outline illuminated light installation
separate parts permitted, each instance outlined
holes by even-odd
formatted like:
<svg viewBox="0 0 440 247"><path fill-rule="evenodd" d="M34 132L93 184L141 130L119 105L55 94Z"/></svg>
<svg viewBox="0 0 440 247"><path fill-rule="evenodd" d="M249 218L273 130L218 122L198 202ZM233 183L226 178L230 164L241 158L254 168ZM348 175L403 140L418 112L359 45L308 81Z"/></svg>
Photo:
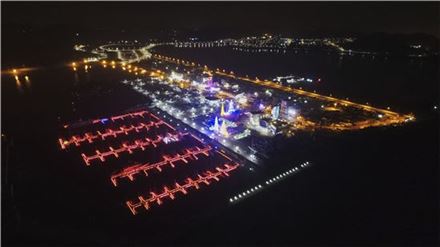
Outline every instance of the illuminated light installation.
<svg viewBox="0 0 440 247"><path fill-rule="evenodd" d="M232 162L233 160L225 154L223 150L219 150L221 151L216 151L216 152L228 160Z"/></svg>
<svg viewBox="0 0 440 247"><path fill-rule="evenodd" d="M293 108L289 107L287 111L287 120L292 121L294 120L297 115L297 110Z"/></svg>
<svg viewBox="0 0 440 247"><path fill-rule="evenodd" d="M229 176L229 172L235 170L238 166L238 164L232 165L225 164L224 167L217 167L215 171L207 171L202 175L198 174L196 179L187 178L184 184L180 184L176 182L173 188L169 188L166 186L164 186L163 192L158 194L154 192L150 192L150 195L147 199L142 196L138 197L139 201L137 202L127 201L126 204L134 216L138 213L136 208L143 207L147 210L149 210L151 204L156 203L160 206L163 202L163 199L169 198L173 200L175 199L175 194L180 193L184 194L184 195L188 193L188 189L193 188L199 189L201 184L211 185L210 184L212 180L219 181L221 176Z"/></svg>
<svg viewBox="0 0 440 247"><path fill-rule="evenodd" d="M152 164L147 163L143 164L139 164L135 165L125 168L120 172L111 176L111 180L114 186L117 186L117 179L127 177L130 181L134 181L134 175L139 174L137 173L143 172L148 177L148 171L154 169L158 170L160 172L162 171L162 167L168 165L174 168L175 166L174 162L183 161L184 163L188 163L188 159L193 159L197 160L198 159L197 155L202 155L209 156L209 152L213 149L209 146L202 148L197 147L186 149L183 154L177 154L172 157L163 154L163 160Z"/></svg>
<svg viewBox="0 0 440 247"><path fill-rule="evenodd" d="M117 129L112 129L108 128L105 132L97 131L96 134L86 133L82 136L73 136L66 140L59 138L59 143L62 149L66 149L69 145L75 144L75 146L80 146L81 143L87 141L92 144L94 140L99 138L103 140L110 136L115 137L115 138L119 135L123 134L127 135L131 132L134 131L138 132L143 129L149 130L152 126L157 128L161 125L166 123L161 120L157 121L152 121L149 123L140 123L136 126L132 125L130 127L122 126Z"/></svg>
<svg viewBox="0 0 440 247"><path fill-rule="evenodd" d="M231 99L229 102L228 109L227 113L228 115L234 112L235 111L233 102Z"/></svg>
<svg viewBox="0 0 440 247"><path fill-rule="evenodd" d="M215 132L218 132L220 128L219 127L218 117L216 115L215 120L215 121L213 129Z"/></svg>
<svg viewBox="0 0 440 247"><path fill-rule="evenodd" d="M169 128L175 131L177 130L172 126L166 122L163 121L163 120L151 113L150 112L150 116L156 119L158 121L156 122L161 122L161 124L163 124L167 126Z"/></svg>
<svg viewBox="0 0 440 247"><path fill-rule="evenodd" d="M277 120L279 118L280 112L280 107L278 106L274 106L276 107L272 108L271 115L272 115L272 119Z"/></svg>
<svg viewBox="0 0 440 247"><path fill-rule="evenodd" d="M96 119L89 121L93 124L95 124L99 123L104 124L108 121L110 120L113 122L115 122L117 120L123 120L128 117L134 118L139 117L140 117L144 118L146 114L150 113L146 111L140 111L138 112L134 112L121 115L113 116L109 118Z"/></svg>
<svg viewBox="0 0 440 247"><path fill-rule="evenodd" d="M229 137L229 134L227 130L226 124L225 122L227 121L223 120L222 123L221 127L220 128L220 134L224 136L225 137Z"/></svg>
<svg viewBox="0 0 440 247"><path fill-rule="evenodd" d="M119 120L119 119L123 120L127 117L135 118L136 117L140 117L144 118L144 115L148 113L147 111L141 111L139 112L130 113L116 116L114 116L110 117L111 121Z"/></svg>
<svg viewBox="0 0 440 247"><path fill-rule="evenodd" d="M101 152L97 150L95 155L86 156L83 152L81 155L87 166L89 166L91 161L99 159L100 161L105 162L105 158L108 156L113 156L119 159L119 154L124 152L128 152L130 154L139 149L144 151L146 147L150 146L157 147L157 144L163 142L166 144L170 143L170 139L177 141L181 135L182 136L187 135L187 133L179 134L181 133L175 134L168 133L165 137L159 135L153 140L147 138L135 140L131 145L124 143L118 148L114 149L113 147L109 146L109 151L105 152Z"/></svg>
<svg viewBox="0 0 440 247"><path fill-rule="evenodd" d="M222 102L221 107L221 111L220 115L223 116L227 115L226 114L224 108L224 102Z"/></svg>

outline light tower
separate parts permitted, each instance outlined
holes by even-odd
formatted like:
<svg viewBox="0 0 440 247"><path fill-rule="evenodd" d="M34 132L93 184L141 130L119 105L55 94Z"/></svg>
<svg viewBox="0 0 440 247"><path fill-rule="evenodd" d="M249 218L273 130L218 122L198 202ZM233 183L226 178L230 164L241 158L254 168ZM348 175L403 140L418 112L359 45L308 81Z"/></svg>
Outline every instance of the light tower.
<svg viewBox="0 0 440 247"><path fill-rule="evenodd" d="M218 118L216 115L215 120L214 127L214 131L217 132L219 131L219 127Z"/></svg>
<svg viewBox="0 0 440 247"><path fill-rule="evenodd" d="M223 116L225 115L224 104L224 102L222 102L221 107L221 111L220 115Z"/></svg>
<svg viewBox="0 0 440 247"><path fill-rule="evenodd" d="M229 137L229 132L228 134L227 128L225 122L225 120L223 120L222 123L220 130L220 133L225 137Z"/></svg>

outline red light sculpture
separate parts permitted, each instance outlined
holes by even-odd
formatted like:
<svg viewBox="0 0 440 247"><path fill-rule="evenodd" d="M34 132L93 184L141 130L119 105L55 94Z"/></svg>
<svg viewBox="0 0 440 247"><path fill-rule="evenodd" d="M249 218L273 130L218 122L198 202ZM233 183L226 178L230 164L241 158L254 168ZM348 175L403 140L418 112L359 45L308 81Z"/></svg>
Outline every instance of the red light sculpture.
<svg viewBox="0 0 440 247"><path fill-rule="evenodd" d="M163 121L163 120L151 113L150 112L150 116L154 118L158 121L162 121L163 123L164 124L168 127L174 130L176 130L174 127L167 123Z"/></svg>
<svg viewBox="0 0 440 247"><path fill-rule="evenodd" d="M225 164L224 167L217 167L215 171L207 171L202 175L198 174L196 179L187 178L184 184L180 185L177 181L172 189L165 186L163 192L158 194L154 192L150 192L150 195L147 199L142 196L138 196L138 202L127 201L126 204L134 216L138 213L136 208L143 207L148 211L150 207L150 204L155 203L159 205L163 204L163 199L169 198L173 200L175 199L175 194L180 192L183 194L187 194L189 189L193 187L199 189L201 183L209 185L211 180L219 181L221 176L229 176L229 172L236 169L238 166L238 164L233 165Z"/></svg>
<svg viewBox="0 0 440 247"><path fill-rule="evenodd" d="M112 184L116 187L119 178L127 178L132 182L135 175L143 172L147 177L150 170L155 170L161 172L163 167L170 166L174 168L181 160L183 164L189 163L189 160L198 160L200 155L210 156L212 148L197 137L192 134L179 132L172 126L153 114L146 111L139 111L110 117L88 121L87 124L96 124L100 123L104 124L108 121L114 122L128 118L143 118L135 125L114 127L99 131L83 133L79 135L74 135L67 139L58 138L61 149L66 149L72 145L77 147L81 145L85 142L92 143L100 139L104 141L109 137L117 138L120 135L128 135L133 132L139 132L142 130L149 130L153 127L157 128L164 124L172 131L163 136L159 135L151 139L146 137L132 141L123 143L117 148L110 146L106 150L102 151L96 150L96 154L88 155L82 153L81 156L88 167L93 160L105 162L108 156L113 156L118 159L122 153L127 152L131 155L134 151L143 150L150 146L155 148L162 142L166 144L173 142L180 141L181 137L189 134L200 143L190 148L187 148L174 155L162 155L162 160L152 164L148 163L132 165L115 174L110 177ZM200 184L210 185L211 181L219 181L221 177L228 176L230 172L238 167L238 164L233 162L224 152L215 151L227 159L227 163L223 166L217 167L213 170L206 171L194 178L188 177L183 184L176 183L172 186L164 186L161 193L150 192L148 197L138 196L138 202L127 201L126 203L133 215L137 214L137 208L142 207L148 210L152 204L156 203L161 206L164 199L170 198L171 200L175 199L177 193L187 194L190 188L200 189ZM149 122L145 118L146 113L154 120ZM64 128L69 128L69 125L65 125Z"/></svg>
<svg viewBox="0 0 440 247"><path fill-rule="evenodd" d="M120 153L127 152L131 154L138 149L145 150L145 147L152 145L153 147L157 147L157 144L164 141L164 139L169 138L178 139L182 136L189 134L187 133L180 133L174 134L168 133L163 137L157 134L156 139L151 139L147 138L135 140L132 144L123 143L119 148L115 149L110 146L109 151L105 152L101 152L97 150L95 155L86 156L83 152L81 155L83 159L87 166L89 166L91 161L98 159L105 163L105 157L109 156L113 156L118 158Z"/></svg>
<svg viewBox="0 0 440 247"><path fill-rule="evenodd" d="M140 117L144 118L144 115L148 114L150 112L145 111L134 112L121 115L113 116L109 118L111 121L115 122L115 121L120 119L124 120L126 117L137 118L135 117ZM98 123L102 123L103 121L103 119L94 119L96 120L92 120L93 125L94 124Z"/></svg>
<svg viewBox="0 0 440 247"><path fill-rule="evenodd" d="M86 133L82 136L73 136L67 140L63 140L62 138L59 138L59 143L62 149L66 149L69 145L75 144L75 146L80 146L81 143L87 141L90 143L93 143L94 139L100 138L103 140L109 136L117 137L119 135L123 134L127 135L131 132L134 131L138 132L143 129L149 130L151 127L155 126L156 128L163 124L167 124L161 120L156 121L152 121L149 123L140 123L136 126L132 125L129 127L123 126L119 127L119 130L115 129L108 128L105 132L97 131L96 134L90 133Z"/></svg>
<svg viewBox="0 0 440 247"><path fill-rule="evenodd" d="M148 176L148 171L153 169L157 169L160 173L162 171L162 167L168 165L174 168L175 167L174 163L178 161L183 161L184 163L188 163L187 159L198 159L196 155L204 154L205 156L209 156L209 152L213 149L209 146L202 148L197 147L190 149L185 149L184 154L177 154L172 157L163 154L163 160L152 164L147 163L143 164L139 164L128 167L124 169L120 172L111 176L111 180L114 186L117 186L117 179L127 177L131 181L135 180L133 176L143 171L145 175Z"/></svg>
<svg viewBox="0 0 440 247"><path fill-rule="evenodd" d="M232 161L232 159L225 154L223 150L219 151L216 151L216 152L225 158L230 161Z"/></svg>

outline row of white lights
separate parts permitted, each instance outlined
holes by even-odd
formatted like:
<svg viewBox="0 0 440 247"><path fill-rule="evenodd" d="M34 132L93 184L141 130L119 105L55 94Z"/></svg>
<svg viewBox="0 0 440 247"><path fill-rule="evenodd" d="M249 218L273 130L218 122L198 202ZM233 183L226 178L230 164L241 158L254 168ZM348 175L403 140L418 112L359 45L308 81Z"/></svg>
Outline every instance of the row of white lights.
<svg viewBox="0 0 440 247"><path fill-rule="evenodd" d="M247 191L242 192L235 196L230 198L229 200L231 203L241 199L245 197L249 196L254 193L255 193L263 188L263 186L259 184L252 188L247 190Z"/></svg>
<svg viewBox="0 0 440 247"><path fill-rule="evenodd" d="M236 195L230 198L229 199L229 203L233 203L244 198L249 196L263 189L263 185L259 184L254 187ZM266 181L264 184L269 185L282 179L294 173L294 172L299 170L299 167L295 167L291 169ZM304 168L311 164L307 161L300 165L301 168Z"/></svg>
<svg viewBox="0 0 440 247"><path fill-rule="evenodd" d="M293 168L283 173L273 177L265 181L265 184L268 185L272 183L277 182L282 179L290 175L299 170L298 166ZM300 165L301 168L303 168L307 167L310 163L307 161Z"/></svg>

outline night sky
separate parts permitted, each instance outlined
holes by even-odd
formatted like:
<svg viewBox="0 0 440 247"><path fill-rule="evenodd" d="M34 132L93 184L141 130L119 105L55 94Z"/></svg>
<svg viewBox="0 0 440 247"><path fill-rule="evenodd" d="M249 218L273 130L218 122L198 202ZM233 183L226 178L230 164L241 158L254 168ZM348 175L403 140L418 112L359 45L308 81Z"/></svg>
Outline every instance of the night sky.
<svg viewBox="0 0 440 247"><path fill-rule="evenodd" d="M105 3L101 2L37 3L2 2L2 27L12 24L22 24L40 28L57 27L63 27L81 30L89 30L102 29L117 31L126 30L146 30L154 32L173 29L182 30L205 31L229 33L278 32L288 34L306 35L384 32L391 33L427 33L439 37L439 2L399 2L377 3L315 2L311 3L297 2L283 3L243 2L239 3L227 2L202 3L196 2L109 2Z"/></svg>

